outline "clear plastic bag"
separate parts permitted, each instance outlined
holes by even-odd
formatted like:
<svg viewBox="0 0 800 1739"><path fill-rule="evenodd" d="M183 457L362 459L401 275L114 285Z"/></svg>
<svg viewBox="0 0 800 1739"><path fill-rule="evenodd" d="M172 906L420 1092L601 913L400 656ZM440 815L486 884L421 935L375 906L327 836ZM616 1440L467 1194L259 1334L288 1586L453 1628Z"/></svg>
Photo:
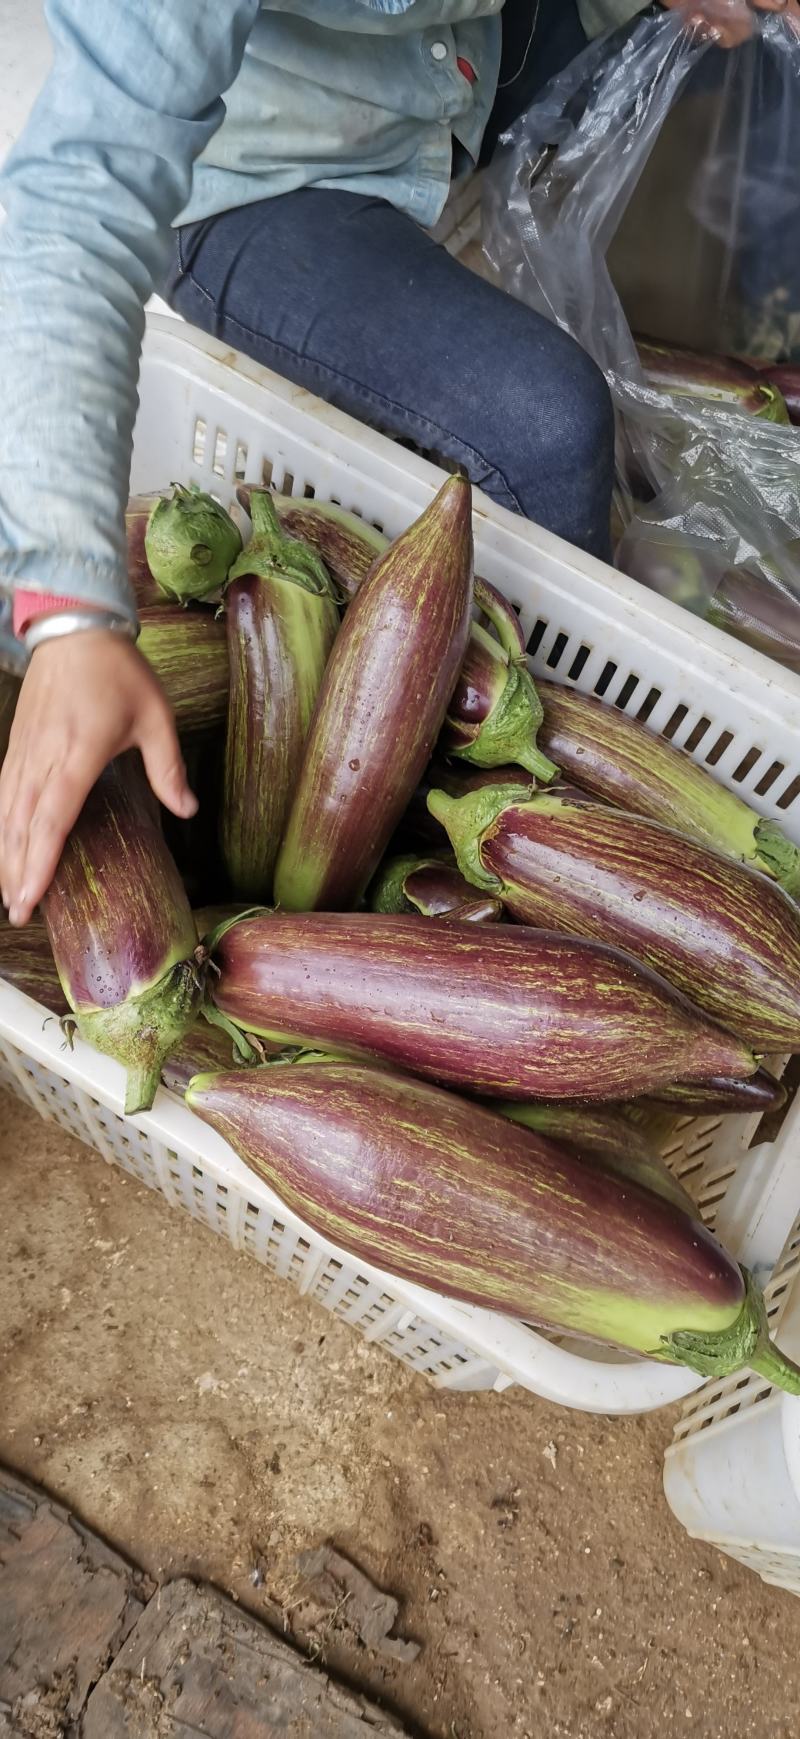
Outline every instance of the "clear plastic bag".
<svg viewBox="0 0 800 1739"><path fill-rule="evenodd" d="M800 435L790 427L755 417L734 394L678 390L647 376L608 263L612 247L668 121L676 121L686 95L706 90L715 120L716 149L693 161L678 202L715 242L725 239L725 270L712 323L723 332L723 309L741 325L741 307L734 289L750 272L768 282L771 262L750 246L756 233L778 235L800 285L800 157L766 152L764 138L796 142L800 136L800 34L781 17L753 13L753 40L726 53L685 28L676 12L641 17L631 28L602 39L550 86L507 135L484 184L484 247L503 287L567 329L596 360L609 381L618 414L617 564L632 575L800 670ZM678 274L692 281L691 261L677 255Z"/></svg>

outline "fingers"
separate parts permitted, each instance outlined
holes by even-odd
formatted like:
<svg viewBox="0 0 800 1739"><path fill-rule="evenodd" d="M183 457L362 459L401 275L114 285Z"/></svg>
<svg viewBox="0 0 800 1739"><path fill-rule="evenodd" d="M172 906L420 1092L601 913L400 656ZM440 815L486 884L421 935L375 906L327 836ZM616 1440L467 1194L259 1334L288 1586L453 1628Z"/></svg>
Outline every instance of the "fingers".
<svg viewBox="0 0 800 1739"><path fill-rule="evenodd" d="M67 765L53 765L40 790L29 820L25 854L14 889L9 915L12 925L23 925L28 922L53 879L67 836L78 816L88 793L102 770L95 756Z"/></svg>
<svg viewBox="0 0 800 1739"><path fill-rule="evenodd" d="M161 803L179 818L188 819L197 812L198 803L188 784L186 772L171 711L161 695L154 697L142 714L133 742L140 749L149 783L155 795Z"/></svg>
<svg viewBox="0 0 800 1739"><path fill-rule="evenodd" d="M49 752L45 743L33 746L24 728L10 744L0 790L0 882L12 925L26 924L52 880L67 834L77 818L87 793L103 768L98 756L85 747L66 759L61 751Z"/></svg>

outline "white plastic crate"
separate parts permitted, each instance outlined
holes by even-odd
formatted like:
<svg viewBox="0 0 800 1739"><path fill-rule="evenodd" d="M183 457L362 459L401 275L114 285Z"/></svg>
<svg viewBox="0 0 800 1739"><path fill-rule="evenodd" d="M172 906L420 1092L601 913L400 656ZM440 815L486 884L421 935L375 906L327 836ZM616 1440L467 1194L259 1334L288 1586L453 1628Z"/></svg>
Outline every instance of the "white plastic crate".
<svg viewBox="0 0 800 1739"><path fill-rule="evenodd" d="M800 1397L786 1396L756 1374L743 1373L725 1380L708 1382L685 1407L665 1459L664 1486L671 1509L690 1534L705 1541L756 1571L763 1580L800 1595ZM800 1222L798 1218L766 1295L771 1327L784 1351L800 1363Z"/></svg>
<svg viewBox="0 0 800 1739"><path fill-rule="evenodd" d="M443 1386L470 1389L520 1384L568 1406L609 1413L644 1411L684 1397L700 1387L692 1373L590 1347L562 1344L508 1319L447 1300L359 1264L300 1225L238 1160L227 1145L169 1094L160 1093L151 1114L125 1120L121 1069L84 1045L63 1051L58 1030L31 1001L0 983L0 1080L103 1154L251 1254ZM800 681L597 562L475 495L476 566L516 603L529 641L534 670L598 694L680 743L800 841ZM331 498L395 536L424 508L441 480L435 468L225 347L175 320L152 317L145 346L132 478L135 492L158 488L171 479L195 480L228 504L239 480L272 483L285 492ZM800 1205L797 1117L790 1110L778 1140L750 1149L758 1122L753 1117L686 1121L669 1160L731 1247L763 1277L770 1275Z"/></svg>

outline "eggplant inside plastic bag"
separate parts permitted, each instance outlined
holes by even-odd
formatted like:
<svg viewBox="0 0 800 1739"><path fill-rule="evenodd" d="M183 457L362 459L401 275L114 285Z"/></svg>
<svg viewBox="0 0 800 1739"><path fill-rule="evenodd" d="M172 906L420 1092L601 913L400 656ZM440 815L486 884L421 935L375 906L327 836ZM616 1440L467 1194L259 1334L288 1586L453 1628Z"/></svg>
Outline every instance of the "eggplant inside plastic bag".
<svg viewBox="0 0 800 1739"><path fill-rule="evenodd" d="M800 671L800 436L789 426L762 419L729 394L685 394L645 376L632 332L609 268L609 254L668 120L678 117L685 94L704 90L714 118L715 149L693 161L682 196L693 220L713 238L725 266L714 320L722 332L724 306L742 327L742 285L751 322L764 317L780 354L792 355L791 320L776 335L774 290L768 306L760 292L776 266L760 254L772 233L780 261L788 260L785 309L800 301L800 33L782 17L753 14L753 38L741 48L726 52L710 44L672 12L640 18L632 27L601 39L551 85L506 136L484 183L484 247L502 286L568 330L599 364L609 381L618 414L616 522L620 532L616 560L623 571ZM691 278L692 260L678 258L677 271Z"/></svg>

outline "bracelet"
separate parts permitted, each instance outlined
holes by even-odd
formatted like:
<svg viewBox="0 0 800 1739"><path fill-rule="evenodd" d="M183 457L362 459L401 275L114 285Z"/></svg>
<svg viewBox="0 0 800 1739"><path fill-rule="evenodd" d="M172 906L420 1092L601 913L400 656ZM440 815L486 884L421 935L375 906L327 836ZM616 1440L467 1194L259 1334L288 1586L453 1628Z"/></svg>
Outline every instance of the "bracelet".
<svg viewBox="0 0 800 1739"><path fill-rule="evenodd" d="M138 637L138 625L128 617L106 609L86 607L66 610L36 618L24 634L24 644L29 655L41 644L82 632L99 631L112 632L134 642Z"/></svg>

